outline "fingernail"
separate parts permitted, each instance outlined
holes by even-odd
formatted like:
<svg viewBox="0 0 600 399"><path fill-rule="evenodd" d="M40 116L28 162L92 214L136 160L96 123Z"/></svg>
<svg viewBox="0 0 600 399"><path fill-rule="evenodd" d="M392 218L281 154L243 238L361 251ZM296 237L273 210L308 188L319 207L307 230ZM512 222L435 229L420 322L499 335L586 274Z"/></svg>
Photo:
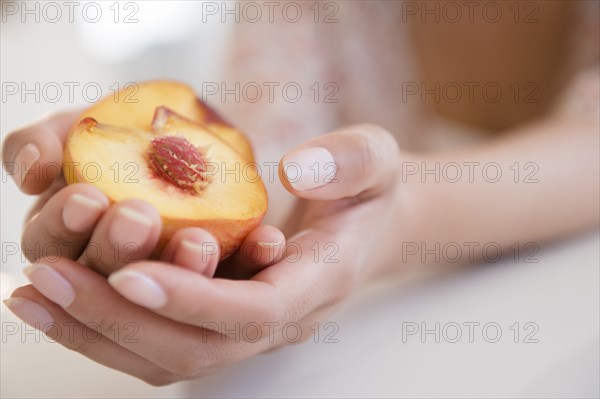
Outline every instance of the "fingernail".
<svg viewBox="0 0 600 399"><path fill-rule="evenodd" d="M124 243L130 243L143 244L150 234L150 230L152 223L151 219L142 213L134 209L127 207L122 207L117 210L117 215L113 220L109 232L109 237L111 242Z"/></svg>
<svg viewBox="0 0 600 399"><path fill-rule="evenodd" d="M147 275L137 271L131 270L124 270L113 273L109 276L108 281L111 286L123 296L129 300L141 306L154 309L164 306L167 302L167 298L166 294L162 288L154 279Z"/></svg>
<svg viewBox="0 0 600 399"><path fill-rule="evenodd" d="M48 311L38 304L30 300L19 297L15 297L13 298L9 298L3 301L7 308L26 323L31 326L39 330L44 330L51 324L55 321Z"/></svg>
<svg viewBox="0 0 600 399"><path fill-rule="evenodd" d="M48 299L64 308L69 306L75 300L75 293L70 283L60 274L50 267L42 264L33 264L24 268L23 272L37 290Z"/></svg>
<svg viewBox="0 0 600 399"><path fill-rule="evenodd" d="M62 216L64 225L70 230L74 232L84 232L90 230L101 215L104 208L104 205L94 199L89 198L80 194L72 194L67 200L63 209Z"/></svg>
<svg viewBox="0 0 600 399"><path fill-rule="evenodd" d="M322 147L316 147L294 151L283 158L283 167L288 181L295 190L304 191L314 189L323 186L333 180L337 169L333 156L328 150Z"/></svg>
<svg viewBox="0 0 600 399"><path fill-rule="evenodd" d="M218 261L218 246L215 242L204 243L202 244L185 239L182 240L173 260L174 263L181 265L189 265L194 270L199 273L212 273L216 268Z"/></svg>
<svg viewBox="0 0 600 399"><path fill-rule="evenodd" d="M35 162L39 160L41 154L37 147L33 143L28 143L20 149L18 153L15 158L15 162L19 168L21 172L20 179L15 179L20 186L23 183L29 171Z"/></svg>
<svg viewBox="0 0 600 399"><path fill-rule="evenodd" d="M181 248L185 250L190 252L193 256L197 256L201 257L204 253L204 248L203 250L202 244L196 243L189 240L188 240L183 239L180 243Z"/></svg>

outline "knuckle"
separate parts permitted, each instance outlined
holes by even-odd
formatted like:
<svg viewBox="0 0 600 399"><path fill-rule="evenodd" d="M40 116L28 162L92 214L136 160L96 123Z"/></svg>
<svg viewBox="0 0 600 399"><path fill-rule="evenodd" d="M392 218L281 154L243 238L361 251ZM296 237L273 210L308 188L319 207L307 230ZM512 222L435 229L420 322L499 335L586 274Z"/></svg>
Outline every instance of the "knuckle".
<svg viewBox="0 0 600 399"><path fill-rule="evenodd" d="M202 369L202 364L200 360L193 358L189 356L184 356L173 369L173 372L184 379L191 378L195 377Z"/></svg>
<svg viewBox="0 0 600 399"><path fill-rule="evenodd" d="M272 304L277 302L267 302L269 303L264 303L262 308L257 311L257 318L256 316L257 321L268 322L275 322L280 319L278 317L280 313L277 307L272 305Z"/></svg>
<svg viewBox="0 0 600 399"><path fill-rule="evenodd" d="M338 285L334 291L335 293L332 298L332 304L336 304L342 301L348 297L353 291L357 284L358 278L355 273L341 273L342 278L338 278L336 281Z"/></svg>
<svg viewBox="0 0 600 399"><path fill-rule="evenodd" d="M31 263L39 262L46 257L46 262L55 263L61 258L71 258L69 248L70 241L65 240L61 241L54 237L44 228L37 227L32 225L26 227L20 242L22 255ZM34 235L39 233L39 237Z"/></svg>
<svg viewBox="0 0 600 399"><path fill-rule="evenodd" d="M362 124L360 130L366 132L370 136L374 137L378 141L383 140L388 141L386 140L391 140L395 141L393 135L385 128L379 125L373 124Z"/></svg>
<svg viewBox="0 0 600 399"><path fill-rule="evenodd" d="M377 171L378 164L381 157L381 151L379 147L379 141L377 137L381 133L377 133L380 128L363 127L354 135L354 144L359 161L356 165L357 170L354 172L360 177L367 178Z"/></svg>
<svg viewBox="0 0 600 399"><path fill-rule="evenodd" d="M86 322L85 326L96 333L101 334L108 333L110 329L115 327L116 323L112 319L110 315L110 311L107 309L99 308L91 312L91 322Z"/></svg>
<svg viewBox="0 0 600 399"><path fill-rule="evenodd" d="M36 229L38 229L40 235L45 242L53 242L61 240L68 240L72 238L62 226L58 223L51 223L50 220L54 218L46 212L42 211L42 213L38 216Z"/></svg>
<svg viewBox="0 0 600 399"><path fill-rule="evenodd" d="M68 340L59 341L64 347L70 350L77 352L81 354L85 354L87 352L87 348L88 344L83 340L76 340L66 339Z"/></svg>
<svg viewBox="0 0 600 399"><path fill-rule="evenodd" d="M99 334L97 331L91 330L94 332L85 332L86 327L79 326L75 334L68 336L63 337L57 341L66 348L72 351L85 355L90 352L91 345L93 345L99 341L91 339L95 337L91 336Z"/></svg>
<svg viewBox="0 0 600 399"><path fill-rule="evenodd" d="M157 387L161 387L169 385L181 381L181 378L170 372L164 370L160 370L150 376L142 377L142 380L152 386Z"/></svg>
<svg viewBox="0 0 600 399"><path fill-rule="evenodd" d="M202 352L201 357L201 370L213 367L219 364L223 361L224 357L223 351L219 345L215 344L211 344L206 346Z"/></svg>
<svg viewBox="0 0 600 399"><path fill-rule="evenodd" d="M375 164L378 157L371 140L363 136L360 136L360 159L361 161L359 165L359 176L364 177L370 177L374 173L375 169Z"/></svg>
<svg viewBox="0 0 600 399"><path fill-rule="evenodd" d="M38 243L29 241L24 238L21 242L21 246L22 250L21 251L23 255L28 262L33 263L37 262L41 257L38 250L35 248L39 247Z"/></svg>
<svg viewBox="0 0 600 399"><path fill-rule="evenodd" d="M296 298L292 301L282 308L280 317L278 318L284 323L282 324L293 322L299 320L308 313L308 310L312 308L313 304L312 296L308 295Z"/></svg>
<svg viewBox="0 0 600 399"><path fill-rule="evenodd" d="M366 181L370 181L375 178L380 178L382 173L386 174L395 169L388 165L398 159L400 151L398 143L395 137L386 129L380 126L372 124L360 125L354 128L357 134L354 135L356 141L355 143L359 160L356 164L356 175Z"/></svg>
<svg viewBox="0 0 600 399"><path fill-rule="evenodd" d="M187 351L185 355L179 359L174 369L174 371L177 375L187 379L191 379L203 374L206 370L220 363L223 357L222 351L218 345L209 343Z"/></svg>
<svg viewBox="0 0 600 399"><path fill-rule="evenodd" d="M368 138L366 145L366 151L371 151L371 154L378 154L384 151L399 152L399 147L398 142L392 133L383 127L375 124L367 124L362 126L360 130L364 133L364 137Z"/></svg>
<svg viewBox="0 0 600 399"><path fill-rule="evenodd" d="M54 258L59 257L71 259L76 259L79 255L81 251L81 247L84 243L81 238L67 232L60 226L56 223L50 223L51 217L46 217L42 212L26 224L21 239L21 246L23 254L28 261L34 262L43 257Z"/></svg>

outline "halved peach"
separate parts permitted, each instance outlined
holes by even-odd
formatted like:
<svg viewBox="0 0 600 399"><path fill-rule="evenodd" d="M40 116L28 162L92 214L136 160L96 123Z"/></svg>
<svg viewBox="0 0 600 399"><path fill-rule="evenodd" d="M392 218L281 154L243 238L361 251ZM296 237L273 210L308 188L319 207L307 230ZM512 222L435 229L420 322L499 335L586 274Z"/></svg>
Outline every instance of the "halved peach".
<svg viewBox="0 0 600 399"><path fill-rule="evenodd" d="M220 137L243 155L250 161L254 160L251 146L246 137L196 96L192 88L179 82L162 80L144 82L127 85L121 90L106 97L83 112L79 120L89 117L106 124L143 129L148 129L156 108L162 106L166 107L178 114L194 122L206 125L207 128Z"/></svg>
<svg viewBox="0 0 600 399"><path fill-rule="evenodd" d="M154 206L161 214L163 225L158 251L163 247L178 229L195 226L207 229L217 240L221 248L223 257L234 251L249 232L261 222L267 207L266 191L255 165L206 127L189 120L164 107L158 107L150 121L141 128L132 126L116 126L88 117L79 122L70 133L65 150L64 176L68 183L87 182L99 188L114 202L132 198L142 199Z"/></svg>

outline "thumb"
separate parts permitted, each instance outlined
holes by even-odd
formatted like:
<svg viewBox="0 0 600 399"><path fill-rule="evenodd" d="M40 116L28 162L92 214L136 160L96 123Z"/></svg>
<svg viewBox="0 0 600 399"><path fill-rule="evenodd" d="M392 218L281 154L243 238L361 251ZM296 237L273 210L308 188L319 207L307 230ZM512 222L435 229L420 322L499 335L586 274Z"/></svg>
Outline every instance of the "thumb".
<svg viewBox="0 0 600 399"><path fill-rule="evenodd" d="M398 145L394 137L386 130L378 126L365 124L352 126L313 138L285 155L279 163L279 173L280 179L287 190L298 197L317 200L332 200L361 195L371 195L380 191L389 186L398 173L400 157Z"/></svg>
<svg viewBox="0 0 600 399"><path fill-rule="evenodd" d="M77 110L54 115L43 119L27 127L21 129L8 135L4 142L2 152L3 166L7 175L11 175L20 190L29 194L40 194L61 178L63 159L63 149L70 128L81 111Z"/></svg>

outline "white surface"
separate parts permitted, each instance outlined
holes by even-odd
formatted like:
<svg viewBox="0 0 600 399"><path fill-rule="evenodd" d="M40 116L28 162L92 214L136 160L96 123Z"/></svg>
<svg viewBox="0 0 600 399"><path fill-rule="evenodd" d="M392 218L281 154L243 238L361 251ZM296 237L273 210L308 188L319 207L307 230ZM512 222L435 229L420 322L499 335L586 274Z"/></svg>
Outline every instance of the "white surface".
<svg viewBox="0 0 600 399"><path fill-rule="evenodd" d="M339 324L339 343L317 344L310 342L258 357L194 384L189 389L190 396L211 397L364 397L598 397L599 391L599 234L594 232L552 247L544 248L536 255L540 263L515 263L509 260L454 272L435 278L409 284L393 281L364 292L329 320ZM426 323L431 329L435 324L477 322L482 325L492 322L499 323L503 335L497 343L488 343L476 328L473 343L469 343L466 326L459 343L450 343L455 335L448 330L448 339L436 343L432 335L426 335L424 344L419 336L411 336L402 341L402 325L407 322ZM523 333L516 344L510 326L515 322L523 323L530 322L539 324L538 343L523 343ZM493 340L493 330L488 330L488 339Z"/></svg>
<svg viewBox="0 0 600 399"><path fill-rule="evenodd" d="M219 38L225 39L224 34L207 42L180 43L176 46L161 48L165 43L154 44L153 52L139 53L152 44L146 43L133 50L138 55L130 62L114 63L102 58L103 47L91 48L98 38L77 39L80 25L68 22L66 17L57 23L35 23L33 17L29 16L26 23L20 23L20 15L0 24L0 80L5 83L25 84L30 90L38 82L42 88L45 84L57 84L64 89L60 102L52 102L42 96L37 102L31 94L22 102L20 96L10 96L0 104L0 129L2 140L11 131L35 120L46 113L88 106L80 87L87 83L98 84L106 95L117 82L122 88L125 83L155 78L172 78L193 82L199 75L214 80L214 64L206 62L206 51L218 57L216 50L222 47ZM16 337L5 337L0 343L0 398L33 397L63 398L88 397L162 397L175 395L177 387L155 388L132 378L93 363L87 359L35 334L22 337L20 332ZM20 272L25 263L20 255L5 255L6 245L19 244L24 216L35 198L22 194L3 172L0 197L2 257L1 292L2 299L7 298L16 287L26 283ZM2 305L0 313L3 329L20 322ZM196 24L196 34L203 38L207 36L206 31L215 28L205 24ZM68 97L67 82L79 82L73 100ZM153 19L140 16L140 29L147 31ZM122 45L133 47L140 43L130 41ZM176 27L178 21L171 21L171 28ZM105 8L114 2L102 2ZM174 29L172 39L179 30Z"/></svg>
<svg viewBox="0 0 600 399"><path fill-rule="evenodd" d="M328 320L339 324L338 343L308 343L251 359L198 382L163 388L150 387L132 378L107 369L34 334L1 341L0 397L133 397L204 396L208 397L261 396L430 396L478 396L599 397L599 234L594 232L540 251L538 264L516 264L509 261L455 272L424 281L409 283L393 281L361 293ZM16 24L2 24L0 39L2 82L98 82L105 90L117 81L122 83L156 77L173 77L189 81L200 75L210 80L213 72L205 62L207 53L195 43L185 43L138 57L129 64L112 64L93 58L94 51L85 50L75 38L73 24ZM479 333L473 343L421 342L417 336L402 343L402 322L432 323L497 322L505 334L497 344L487 343ZM85 105L80 95L74 102L63 100L57 103L12 100L1 103L0 124L2 135L46 112ZM33 199L19 193L13 184L3 182L1 195L2 243L19 242L23 217ZM2 259L2 297L6 298L16 286L24 283L20 270L24 263L18 255ZM514 322L539 324L538 344L513 343L509 328ZM1 314L3 327L18 321L2 307ZM210 55L220 47L210 35Z"/></svg>
<svg viewBox="0 0 600 399"><path fill-rule="evenodd" d="M199 381L162 388L148 387L130 378L108 370L39 337L31 334L22 342L11 339L2 345L2 397L157 397L169 395L185 397L358 397L365 396L400 397L598 397L599 353L599 233L593 232L551 247L543 248L537 255L539 263L515 263L510 260L480 266L408 283L397 280L374 286L358 294L327 320L339 326L336 343L312 342L287 347L274 353L258 356ZM442 336L438 344L430 334L423 343L419 335L402 338L403 322L435 324L477 322L481 325L492 322L499 323L503 335L497 343L487 343L479 328L475 330L473 343L468 342L466 327L459 343L448 343ZM538 324L537 343L523 343L523 333L516 344L510 327L514 322ZM2 309L3 323L16 321Z"/></svg>

